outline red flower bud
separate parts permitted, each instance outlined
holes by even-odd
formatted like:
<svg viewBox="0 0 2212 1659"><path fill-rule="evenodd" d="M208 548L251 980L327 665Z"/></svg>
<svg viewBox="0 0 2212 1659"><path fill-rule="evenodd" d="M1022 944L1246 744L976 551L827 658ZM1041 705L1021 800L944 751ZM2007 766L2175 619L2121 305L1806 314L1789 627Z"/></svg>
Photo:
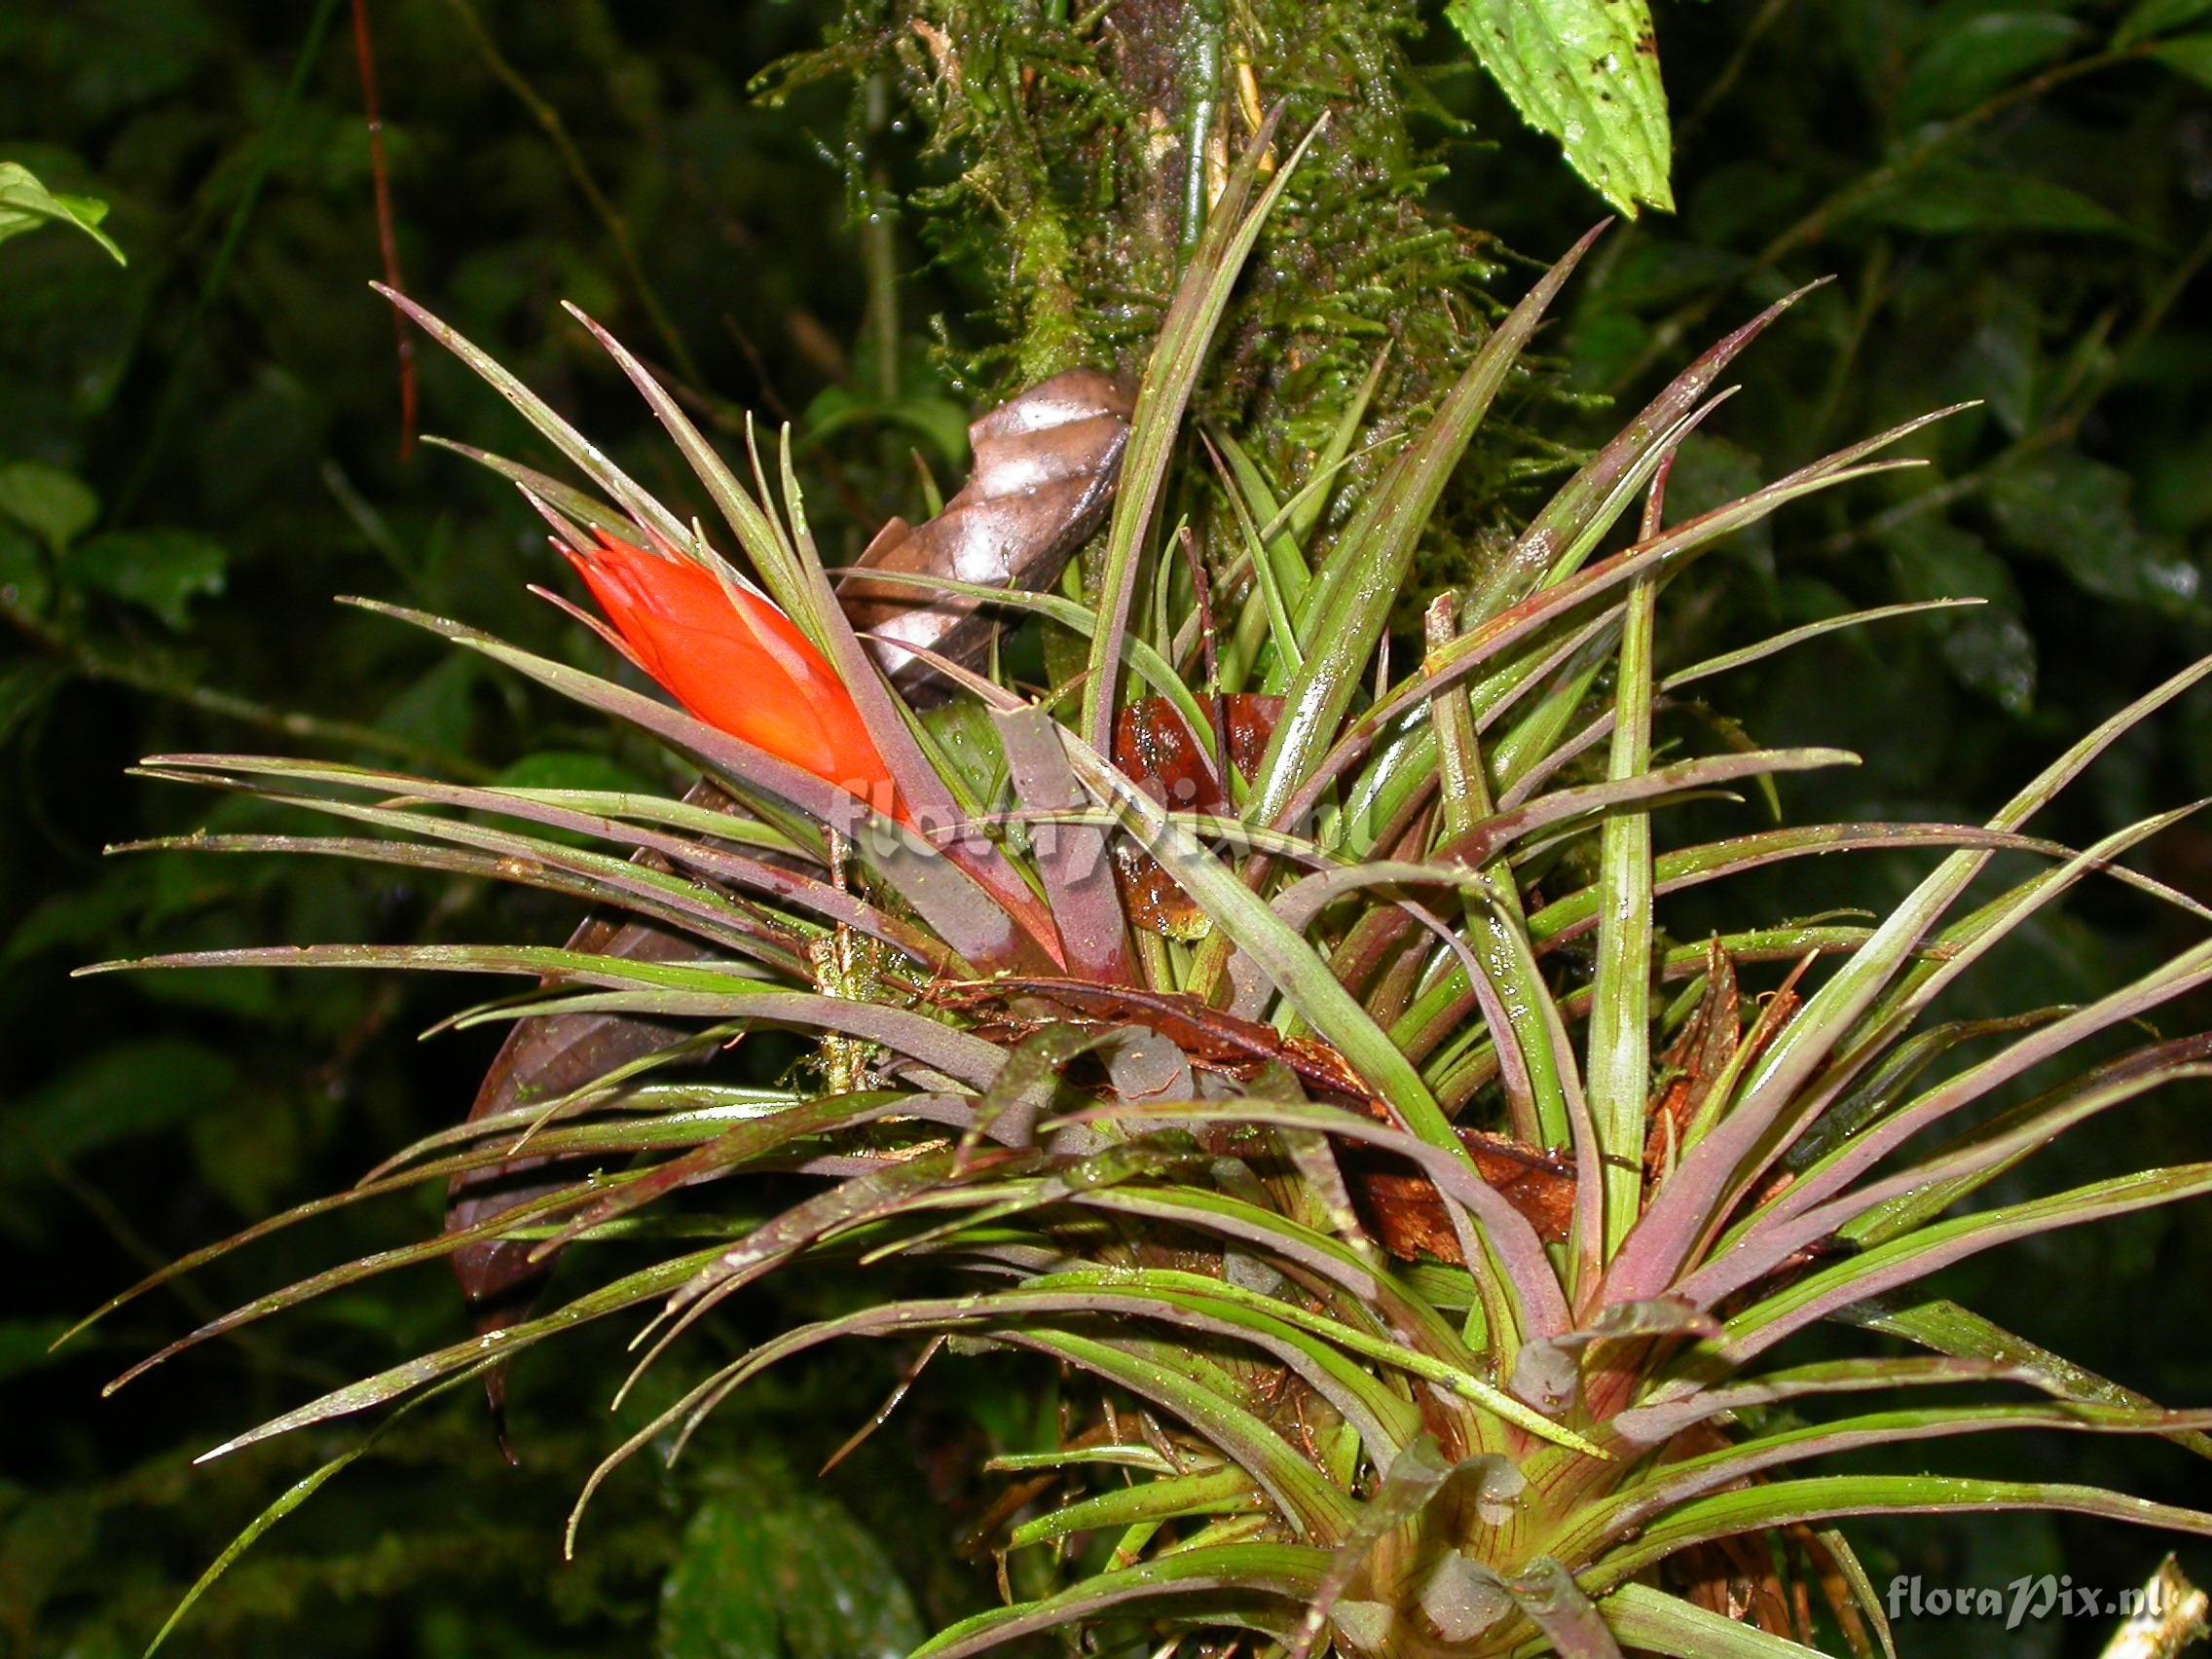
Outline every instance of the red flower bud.
<svg viewBox="0 0 2212 1659"><path fill-rule="evenodd" d="M640 665L698 719L903 817L889 774L852 697L833 670L785 614L766 600L740 589L726 589L714 573L687 559L654 556L599 531L595 549L562 548Z"/></svg>

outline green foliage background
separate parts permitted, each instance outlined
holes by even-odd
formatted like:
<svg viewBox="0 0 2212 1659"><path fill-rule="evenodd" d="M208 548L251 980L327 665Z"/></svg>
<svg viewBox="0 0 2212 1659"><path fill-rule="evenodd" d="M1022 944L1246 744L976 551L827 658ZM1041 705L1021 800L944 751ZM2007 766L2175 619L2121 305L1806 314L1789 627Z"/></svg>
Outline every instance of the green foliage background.
<svg viewBox="0 0 2212 1659"><path fill-rule="evenodd" d="M237 809L126 780L123 767L157 751L271 747L568 783L654 774L658 760L411 633L329 605L335 591L411 603L584 661L576 632L524 592L552 563L512 498L461 461L423 449L403 459L391 320L363 283L380 270L366 130L345 7L231 0L16 0L0 5L1 152L58 191L103 199L128 268L65 228L0 245L0 1233L10 1259L0 1349L0 1654L135 1653L203 1566L281 1488L351 1441L343 1429L192 1471L193 1453L309 1392L461 1332L442 1269L318 1305L100 1401L98 1383L204 1314L307 1270L248 1253L46 1358L65 1324L152 1265L353 1178L386 1150L464 1111L489 1037L412 1038L465 998L453 983L247 974L69 982L69 966L113 954L263 941L558 936L558 906L348 867L98 856L103 843L224 823ZM1755 306L1817 275L1837 275L1747 360L1744 391L1677 468L1677 511L1737 492L1852 435L1963 396L1986 407L1938 430L1933 473L1797 509L1700 572L1668 652L1891 598L1978 593L1987 608L1788 657L1723 711L1768 742L1845 743L1868 761L1843 782L1795 786L1791 811L1914 818L1973 811L2096 717L2212 644L2202 585L2212 493L2212 34L2206 6L1714 0L1658 12L1680 210L1615 230L1547 347L1567 391L1627 398ZM941 184L943 164L828 82L764 107L747 82L833 20L826 5L383 0L370 9L408 285L549 394L655 488L673 479L644 412L555 308L571 298L715 401L797 421L823 527L847 542L918 496L909 451L950 487L966 411L1002 387L961 378L990 335L988 272L896 214L867 229L859 191ZM826 1484L810 1472L882 1398L898 1356L846 1353L747 1398L684 1473L616 1482L574 1567L557 1566L558 1516L608 1434L588 1363L515 1379L522 1472L501 1465L472 1400L417 1419L279 1529L212 1592L183 1640L197 1652L434 1655L885 1652L992 1594L949 1547L953 1515L979 1513L978 1456L1049 1434L1054 1403L1018 1368L916 1397ZM2212 1343L2200 1314L2212 1221L2188 1208L2002 1255L1959 1287L1990 1315L2171 1404L2212 1400ZM1517 255L1550 258L1602 209L1426 10L1414 130L1450 165L1431 201ZM2140 1581L2154 1545L2083 1523L2001 1517L1868 1538L1872 1566L1989 1585L2047 1569L2106 1587ZM2150 960L2166 941L2148 910L2102 894L1980 985L1993 1010L2068 998ZM2109 764L2049 831L2077 842L2212 784L2212 700L2200 697ZM2072 1439L2036 1471L2189 1502L2197 1467L2156 1449ZM427 428L503 446L512 424L460 366L426 350L418 361ZM2100 1173L2202 1155L2200 1096L2137 1109ZM317 1265L419 1235L430 1210L370 1206L299 1235ZM774 1618L891 1571L911 1603L872 1596L872 1638ZM2212 841L2186 827L2159 843L2160 875L2212 896ZM1774 907L1806 913L1881 896L1795 866ZM2020 1653L2093 1645L2093 1630L2021 1632ZM1918 1651L1971 1650L1972 1630L1906 1629Z"/></svg>

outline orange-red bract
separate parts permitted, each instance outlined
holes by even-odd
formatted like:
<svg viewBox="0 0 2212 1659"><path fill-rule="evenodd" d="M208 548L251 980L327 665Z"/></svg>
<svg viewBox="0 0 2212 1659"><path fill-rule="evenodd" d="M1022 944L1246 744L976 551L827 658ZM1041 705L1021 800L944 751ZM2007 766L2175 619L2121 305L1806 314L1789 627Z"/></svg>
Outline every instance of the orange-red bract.
<svg viewBox="0 0 2212 1659"><path fill-rule="evenodd" d="M724 586L713 573L687 559L657 557L599 531L595 548L562 548L643 668L697 719L899 815L895 787L853 699L834 671L784 613L762 598Z"/></svg>

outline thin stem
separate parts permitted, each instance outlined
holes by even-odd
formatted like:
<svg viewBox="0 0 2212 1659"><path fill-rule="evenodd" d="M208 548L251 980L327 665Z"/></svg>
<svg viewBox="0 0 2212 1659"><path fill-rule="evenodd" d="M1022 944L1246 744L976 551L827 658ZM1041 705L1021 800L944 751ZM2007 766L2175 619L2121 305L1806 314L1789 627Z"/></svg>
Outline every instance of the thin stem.
<svg viewBox="0 0 2212 1659"><path fill-rule="evenodd" d="M471 0L446 0L446 4L462 21L488 69L522 104L543 131L609 239L645 313L682 378L696 385L704 383L698 365L643 268L628 224L599 185L557 110L535 91L529 82L499 51Z"/></svg>
<svg viewBox="0 0 2212 1659"><path fill-rule="evenodd" d="M1793 0L1766 0L1742 31L1730 58L1700 98L1695 108L1675 128L1674 142L1677 157L1688 148L1692 138L1740 79L1757 45Z"/></svg>
<svg viewBox="0 0 2212 1659"><path fill-rule="evenodd" d="M871 161L866 173L865 209L860 232L866 285L867 324L876 348L876 391L886 405L895 404L900 396L898 262L894 225L897 198L881 161ZM871 147L889 127L889 89L886 76L879 74L868 80L865 92L866 131Z"/></svg>
<svg viewBox="0 0 2212 1659"><path fill-rule="evenodd" d="M248 173L180 336L181 341L139 451L137 462L117 498L113 520L123 523L146 487L188 389L190 369L205 332L203 321L225 286L246 226L253 214L277 153L277 141L301 97L337 8L337 0L320 0L311 21L287 84L260 137Z"/></svg>
<svg viewBox="0 0 2212 1659"><path fill-rule="evenodd" d="M16 606L0 602L0 616L47 652L62 659L80 678L122 686L255 728L335 748L371 751L422 769L464 781L487 782L496 774L464 756L363 725L284 710L171 676L142 660L110 657Z"/></svg>
<svg viewBox="0 0 2212 1659"><path fill-rule="evenodd" d="M1825 555L1840 554L1927 514L1977 494L2007 467L2042 450L2072 441L2081 426L2115 383L2157 333L2188 288L2212 260L2212 232L2208 232L2166 276L2121 343L2063 399L2045 422L2008 445L1984 463L1940 485L1923 491L1819 544L1817 551Z"/></svg>
<svg viewBox="0 0 2212 1659"><path fill-rule="evenodd" d="M1769 271L1802 247L1823 238L1839 217L1905 179L1951 145L2019 104L2033 100L2075 80L2144 56L2152 42L2103 52L2055 66L1994 94L1976 106L1932 129L1922 139L1890 160L1855 177L1771 240L1734 279L1686 304L1655 328L1643 351L1617 378L1616 387L1634 383L1658 362L1675 355L1684 336L1704 325L1726 294Z"/></svg>

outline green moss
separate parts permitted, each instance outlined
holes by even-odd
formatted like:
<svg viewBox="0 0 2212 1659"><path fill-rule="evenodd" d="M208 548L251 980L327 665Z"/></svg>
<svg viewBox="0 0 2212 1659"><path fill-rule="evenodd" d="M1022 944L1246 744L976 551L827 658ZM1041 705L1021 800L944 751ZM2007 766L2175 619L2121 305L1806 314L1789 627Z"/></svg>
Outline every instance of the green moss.
<svg viewBox="0 0 2212 1659"><path fill-rule="evenodd" d="M859 0L830 47L782 68L787 82L830 72L892 80L913 150L906 204L935 255L980 292L978 315L937 321L948 370L979 402L1082 363L1140 371L1187 252L1232 158L1250 143L1266 110L1282 106L1277 156L1320 123L1320 131L1268 228L1198 396L1200 420L1230 429L1282 492L1296 488L1380 354L1388 359L1370 412L1370 439L1386 437L1425 411L1456 373L1498 309L1486 290L1504 258L1494 239L1431 212L1424 199L1445 172L1443 144L1458 130L1423 89L1405 49L1420 26L1412 0L1130 0L1081 9L1051 0ZM1481 437L1420 566L1422 592L1470 575L1470 549L1495 539L1530 456L1508 434ZM1338 497L1340 517L1382 460L1355 459ZM872 142L857 137L847 151L861 168ZM1528 389L1548 396L1548 381L1533 375Z"/></svg>

